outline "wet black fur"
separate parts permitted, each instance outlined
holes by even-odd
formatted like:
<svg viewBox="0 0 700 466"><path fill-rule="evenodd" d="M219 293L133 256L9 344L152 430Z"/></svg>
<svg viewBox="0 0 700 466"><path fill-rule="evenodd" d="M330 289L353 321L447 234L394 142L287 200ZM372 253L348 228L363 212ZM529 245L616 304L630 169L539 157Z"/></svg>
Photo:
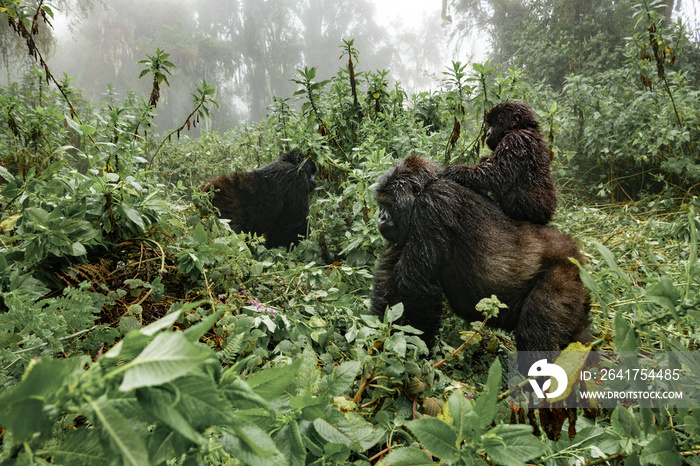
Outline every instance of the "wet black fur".
<svg viewBox="0 0 700 466"><path fill-rule="evenodd" d="M557 351L574 341L590 342L589 323L589 296L580 278L578 268L568 257L584 261L574 240L550 227L511 219L490 199L452 181L440 177L437 165L419 156L410 156L389 170L380 179L374 195L380 209L378 227L387 242L376 268L370 313L382 317L387 306L402 302L407 323L423 331L426 342L431 345L440 326L444 294L455 314L469 321L483 320L475 307L479 300L494 294L507 306L491 324L515 333L518 351Z"/></svg>
<svg viewBox="0 0 700 466"><path fill-rule="evenodd" d="M292 151L283 154L279 159L256 170L235 172L215 177L206 182L201 188L205 191L216 190L211 204L218 208L221 218L229 219L231 229L236 232L249 232L265 236L267 248L297 244L306 233L309 208L309 195L316 186L315 175L317 168L313 161L305 157L298 151Z"/></svg>
<svg viewBox="0 0 700 466"><path fill-rule="evenodd" d="M485 116L486 128L486 143L493 153L471 166L456 165L445 168L442 174L445 178L451 179L482 194L490 193L506 214L513 219L545 224L550 221L557 205L557 196L550 172L551 154L541 134L538 123L532 110L526 104L514 102L504 102L492 108Z"/></svg>

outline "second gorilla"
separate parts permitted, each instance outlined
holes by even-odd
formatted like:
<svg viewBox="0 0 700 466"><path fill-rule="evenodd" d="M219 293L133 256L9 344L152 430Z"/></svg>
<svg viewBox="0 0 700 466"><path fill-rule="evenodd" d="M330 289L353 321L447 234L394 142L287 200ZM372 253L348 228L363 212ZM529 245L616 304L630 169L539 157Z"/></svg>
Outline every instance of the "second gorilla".
<svg viewBox="0 0 700 466"><path fill-rule="evenodd" d="M214 177L205 183L201 189L207 192L213 189L215 193L212 203L219 211L222 218L229 219L231 229L236 232L248 232L266 236L265 245L270 248L297 244L300 238L306 234L309 209L308 197L316 186L315 176L317 168L313 160L305 157L298 151L290 151L282 155L278 160L253 171L240 171Z"/></svg>

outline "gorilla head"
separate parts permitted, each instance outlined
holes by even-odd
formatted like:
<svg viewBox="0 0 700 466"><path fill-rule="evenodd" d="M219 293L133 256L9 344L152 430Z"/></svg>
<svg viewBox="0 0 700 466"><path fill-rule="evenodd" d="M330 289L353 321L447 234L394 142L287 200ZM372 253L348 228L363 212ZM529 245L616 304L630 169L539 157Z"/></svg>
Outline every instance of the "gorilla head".
<svg viewBox="0 0 700 466"><path fill-rule="evenodd" d="M539 130L539 124L529 106L525 104L517 102L504 102L495 106L485 115L486 132L485 139L488 146L493 152L508 132L525 129L530 129Z"/></svg>
<svg viewBox="0 0 700 466"><path fill-rule="evenodd" d="M375 191L374 196L379 206L378 227L380 234L388 240L396 244L404 244L410 230L410 223L416 198L431 179L436 178L436 171L434 166L426 159L415 157L411 162L414 169L407 172L398 173L403 167L399 164L390 169L380 180Z"/></svg>

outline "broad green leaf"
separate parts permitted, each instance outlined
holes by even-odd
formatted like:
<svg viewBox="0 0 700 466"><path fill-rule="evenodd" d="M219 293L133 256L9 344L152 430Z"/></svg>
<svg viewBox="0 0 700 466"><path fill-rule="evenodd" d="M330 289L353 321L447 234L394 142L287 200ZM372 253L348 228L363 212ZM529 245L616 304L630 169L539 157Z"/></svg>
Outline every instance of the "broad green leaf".
<svg viewBox="0 0 700 466"><path fill-rule="evenodd" d="M296 388L300 393L313 394L317 392L320 379L320 370L317 363L318 357L309 344L304 349L301 356L302 364L298 372L296 379Z"/></svg>
<svg viewBox="0 0 700 466"><path fill-rule="evenodd" d="M621 439L637 439L640 437L641 431L636 420L629 410L630 409L618 407L614 411L611 417L611 427Z"/></svg>
<svg viewBox="0 0 700 466"><path fill-rule="evenodd" d="M206 232L203 226L201 221L195 227L192 234L192 237L196 245L204 244L208 241L208 237Z"/></svg>
<svg viewBox="0 0 700 466"><path fill-rule="evenodd" d="M514 465L522 465L531 460L544 454L548 447L540 441L540 439L532 435L532 426L520 424L506 425L501 424L492 429L483 436L483 443L487 453L494 463L505 466Z"/></svg>
<svg viewBox="0 0 700 466"><path fill-rule="evenodd" d="M97 431L93 429L81 428L69 431L64 441L44 451L39 451L38 454L47 454L54 457L54 463L75 466L95 466L106 464L106 459L104 458L102 446L100 443Z"/></svg>
<svg viewBox="0 0 700 466"><path fill-rule="evenodd" d="M150 338L148 337L155 335L155 333L161 330L171 328L179 317L182 310L178 310L167 315L135 332L128 334L123 340L118 343L103 356L107 358L131 358L135 353L131 353L126 349L133 349L134 345L138 345L138 352L143 347ZM134 340L133 344L125 341L127 340ZM122 349L124 349L126 354L122 354Z"/></svg>
<svg viewBox="0 0 700 466"><path fill-rule="evenodd" d="M283 466L288 464L287 459L280 453L275 444L266 433L255 426L249 425L240 425L240 420L232 426L222 428L221 435L218 440L227 452L235 458L245 464L260 466Z"/></svg>
<svg viewBox="0 0 700 466"><path fill-rule="evenodd" d="M386 466L426 466L435 464L423 450L415 447L405 447L394 450L390 453L382 460L376 464Z"/></svg>
<svg viewBox="0 0 700 466"><path fill-rule="evenodd" d="M5 167L1 166L0 165L0 176L4 179L9 183L15 182L15 178Z"/></svg>
<svg viewBox="0 0 700 466"><path fill-rule="evenodd" d="M335 367L330 375L325 376L321 381L319 389L322 394L333 396L337 396L343 394L350 389L356 378L360 368L360 361L346 361L339 366Z"/></svg>
<svg viewBox="0 0 700 466"><path fill-rule="evenodd" d="M80 130L80 131L83 135L88 136L93 134L96 132L96 128L93 126L84 124L79 126Z"/></svg>
<svg viewBox="0 0 700 466"><path fill-rule="evenodd" d="M464 393L460 390L455 390L450 396L447 402L447 413L453 429L457 435L459 441L466 439L470 439L473 435L474 431L474 418L477 416L473 409L473 402L465 398Z"/></svg>
<svg viewBox="0 0 700 466"><path fill-rule="evenodd" d="M253 391L266 400L271 400L283 394L285 390L293 381L297 374L301 365L302 359L298 359L291 364L271 368L252 374L246 381Z"/></svg>
<svg viewBox="0 0 700 466"><path fill-rule="evenodd" d="M233 410L227 400L223 397L220 389L211 375L202 371L197 371L189 375L185 376L177 380L178 400L178 406L194 428L199 429L215 425L220 425L230 421L233 415Z"/></svg>
<svg viewBox="0 0 700 466"><path fill-rule="evenodd" d="M496 404L502 378L502 366L499 359L496 359L494 363L489 370L486 386L484 390L475 401L474 411L479 414L479 428L484 429L492 423L496 410Z"/></svg>
<svg viewBox="0 0 700 466"><path fill-rule="evenodd" d="M404 308L403 303L399 303L390 307L386 312L386 319L387 323L391 323L396 321L401 318L404 312Z"/></svg>
<svg viewBox="0 0 700 466"><path fill-rule="evenodd" d="M651 464L663 466L674 466L683 464L683 461L677 450L674 439L675 435L672 430L667 430L660 433L650 440L648 444L644 447L640 456L640 460L643 465L647 465Z"/></svg>
<svg viewBox="0 0 700 466"><path fill-rule="evenodd" d="M78 242L74 242L71 247L70 255L78 257L78 256L82 256L87 254L87 253L86 249L82 243Z"/></svg>
<svg viewBox="0 0 700 466"><path fill-rule="evenodd" d="M44 359L30 365L25 372L20 382L0 396L0 425L12 432L15 439L20 440L30 438L34 433L50 431L52 424L46 414L46 405L50 404L56 394L68 388L63 386L68 384L70 375L78 371L82 372L82 365L85 361L85 357L76 357L69 359Z"/></svg>
<svg viewBox="0 0 700 466"><path fill-rule="evenodd" d="M228 400L236 407L249 407L251 402L254 406L259 406L267 409L271 409L268 401L258 394L243 380L237 375L229 375L227 371L224 375L222 382L223 391Z"/></svg>
<svg viewBox="0 0 700 466"><path fill-rule="evenodd" d="M427 417L406 422L406 425L422 445L434 455L446 461L456 461L460 457L460 452L456 445L458 439L453 429L447 424L438 418Z"/></svg>
<svg viewBox="0 0 700 466"><path fill-rule="evenodd" d="M132 361L125 364L117 370L126 372L119 390L126 391L141 387L159 385L181 377L199 366L213 354L210 349L193 343L187 340L181 332L161 333L145 348L143 352Z"/></svg>
<svg viewBox="0 0 700 466"><path fill-rule="evenodd" d="M131 423L117 410L110 406L109 401L104 397L97 400L89 400L88 402L91 409L95 416L93 420L94 425L101 429L102 436L108 439L113 448L120 456L124 464L136 466L145 466L150 464L148 453L142 440L132 427Z"/></svg>
<svg viewBox="0 0 700 466"><path fill-rule="evenodd" d="M274 441L281 453L288 459L290 466L304 466L306 463L307 452L304 446L302 438L299 431L299 427L297 421L293 419L285 426L281 429L275 437Z"/></svg>
<svg viewBox="0 0 700 466"><path fill-rule="evenodd" d="M383 438L385 431L381 428L375 427L361 416L355 412L349 412L345 414L338 410L333 410L327 411L323 419L325 420L339 432L350 440L352 450L361 452L369 450Z"/></svg>
<svg viewBox="0 0 700 466"><path fill-rule="evenodd" d="M388 338L385 342L385 347L386 351L394 353L403 359L405 357L406 349L406 337L401 334L395 333Z"/></svg>
<svg viewBox="0 0 700 466"><path fill-rule="evenodd" d="M322 418L320 418L313 421L313 426L319 436L328 443L336 443L344 445L348 447L353 447L353 441L335 427Z"/></svg>
<svg viewBox="0 0 700 466"><path fill-rule="evenodd" d="M146 229L142 217L138 211L134 208L128 205L122 204L120 207L124 214L135 224L142 230Z"/></svg>
<svg viewBox="0 0 700 466"><path fill-rule="evenodd" d="M374 315L363 314L359 317L365 322L365 324L371 328L381 328L382 324L378 317Z"/></svg>
<svg viewBox="0 0 700 466"><path fill-rule="evenodd" d="M629 351L633 352L636 351L639 345L639 339L634 327L629 324L621 311L616 311L614 319L615 334L613 339L614 347L619 351Z"/></svg>
<svg viewBox="0 0 700 466"><path fill-rule="evenodd" d="M179 394L157 387L148 387L137 390L136 394L140 404L144 409L184 437L200 445L206 443L205 438L190 425L176 405Z"/></svg>
<svg viewBox="0 0 700 466"><path fill-rule="evenodd" d="M657 282L653 283L646 287L645 294L649 300L671 312L678 319L678 314L676 310L676 305L680 297L678 290L674 287L673 282L668 276L664 276Z"/></svg>

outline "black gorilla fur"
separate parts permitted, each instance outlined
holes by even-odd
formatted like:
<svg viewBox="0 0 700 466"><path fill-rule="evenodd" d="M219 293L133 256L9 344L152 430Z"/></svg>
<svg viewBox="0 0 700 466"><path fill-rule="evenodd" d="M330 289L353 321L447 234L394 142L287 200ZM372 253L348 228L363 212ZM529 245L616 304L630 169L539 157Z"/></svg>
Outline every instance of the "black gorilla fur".
<svg viewBox="0 0 700 466"><path fill-rule="evenodd" d="M315 176L317 168L313 160L306 158L298 151L283 153L279 159L258 169L246 172L240 171L214 177L205 183L201 188L205 192L215 189L212 204L219 209L220 217L229 219L231 229L236 232L250 232L259 235L265 235L267 247L287 247L291 244L297 244L300 236L306 235L309 206L308 197L316 185Z"/></svg>
<svg viewBox="0 0 700 466"><path fill-rule="evenodd" d="M387 307L402 302L407 323L423 331L426 342L431 346L439 328L445 294L454 313L468 321L483 320L474 307L480 299L494 295L507 305L490 324L515 333L518 351L559 351L573 341L590 342L592 338L587 328L589 321L589 296L580 278L578 268L569 258L583 259L574 241L553 228L508 218L492 200L439 175L439 167L426 159L411 155L386 172L380 179L374 195L379 207L378 227L387 242L376 268L370 313L382 317Z"/></svg>
<svg viewBox="0 0 700 466"><path fill-rule="evenodd" d="M525 220L541 224L549 223L557 205L557 196L550 172L551 154L543 138L533 112L526 104L514 102L504 102L492 108L485 116L486 130L486 143L493 152L490 156L483 158L473 166L459 165L451 166L444 169L442 176L452 180L481 194L491 193L496 201L508 216L517 220Z"/></svg>

